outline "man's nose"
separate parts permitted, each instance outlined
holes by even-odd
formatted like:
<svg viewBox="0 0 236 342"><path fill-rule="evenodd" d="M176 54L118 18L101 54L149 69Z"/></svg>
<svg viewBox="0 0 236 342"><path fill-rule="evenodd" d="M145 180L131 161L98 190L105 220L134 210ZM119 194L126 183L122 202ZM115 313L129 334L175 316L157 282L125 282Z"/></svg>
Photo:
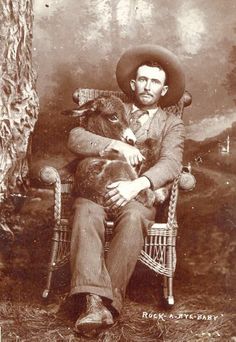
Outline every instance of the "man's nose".
<svg viewBox="0 0 236 342"><path fill-rule="evenodd" d="M145 84L145 90L150 90L151 84L151 80L147 80Z"/></svg>

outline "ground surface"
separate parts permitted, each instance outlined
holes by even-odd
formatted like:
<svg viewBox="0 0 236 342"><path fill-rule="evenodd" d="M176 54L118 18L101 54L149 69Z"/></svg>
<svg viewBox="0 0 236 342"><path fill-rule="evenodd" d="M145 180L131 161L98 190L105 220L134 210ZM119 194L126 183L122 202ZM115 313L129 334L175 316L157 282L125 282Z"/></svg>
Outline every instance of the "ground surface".
<svg viewBox="0 0 236 342"><path fill-rule="evenodd" d="M139 264L129 285L126 302L121 316L113 327L97 336L94 341L114 342L119 341L184 341L236 341L235 320L235 264L236 196L235 192L236 178L231 166L225 171L221 157L216 159L221 162L216 164L215 153L201 164L194 167L194 173L197 179L197 185L193 193L181 193L178 210L179 231L177 248L178 260L174 286L176 303L171 311L163 306L161 298L161 280L143 266ZM51 215L52 195L49 191L32 191L19 214L13 213L11 207L3 213L15 236L14 241L8 236L2 236L0 245L1 253L0 265L1 269L0 286L1 297L0 310L0 327L3 341L79 341L90 340L77 336L73 331L73 325L78 313L78 304L66 299L68 286L54 290L48 301L44 302L40 297L45 283L46 264L49 256L51 229Z"/></svg>

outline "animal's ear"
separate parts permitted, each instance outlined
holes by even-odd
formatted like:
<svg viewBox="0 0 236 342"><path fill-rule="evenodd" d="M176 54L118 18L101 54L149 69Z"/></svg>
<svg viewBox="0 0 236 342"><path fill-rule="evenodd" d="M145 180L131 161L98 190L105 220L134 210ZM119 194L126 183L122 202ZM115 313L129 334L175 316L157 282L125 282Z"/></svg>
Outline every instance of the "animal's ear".
<svg viewBox="0 0 236 342"><path fill-rule="evenodd" d="M105 96L101 96L99 97L94 101L96 106L103 105L105 105L107 102L107 98Z"/></svg>
<svg viewBox="0 0 236 342"><path fill-rule="evenodd" d="M61 112L63 113L61 114L74 117L80 117L85 115L89 112L91 111L94 112L97 108L97 106L96 101L92 100L85 103L79 107L71 110L66 110Z"/></svg>
<svg viewBox="0 0 236 342"><path fill-rule="evenodd" d="M63 115L75 117L80 117L84 115L86 114L84 113L88 111L87 109L81 110L77 108L76 109L66 110L65 110L61 112Z"/></svg>
<svg viewBox="0 0 236 342"><path fill-rule="evenodd" d="M78 110L83 111L89 111L87 110L95 111L97 107L96 100L95 98L95 100L91 100L85 103L79 107L78 106Z"/></svg>
<svg viewBox="0 0 236 342"><path fill-rule="evenodd" d="M80 113L80 116L84 114L88 114L85 112L96 112L101 106L102 103L103 105L105 99L99 97L97 98L89 101L85 103L77 109L77 112Z"/></svg>
<svg viewBox="0 0 236 342"><path fill-rule="evenodd" d="M91 111L96 112L97 112L98 115L107 104L107 100L104 96L100 96L91 101L88 102L83 106L79 108L84 108L84 106Z"/></svg>

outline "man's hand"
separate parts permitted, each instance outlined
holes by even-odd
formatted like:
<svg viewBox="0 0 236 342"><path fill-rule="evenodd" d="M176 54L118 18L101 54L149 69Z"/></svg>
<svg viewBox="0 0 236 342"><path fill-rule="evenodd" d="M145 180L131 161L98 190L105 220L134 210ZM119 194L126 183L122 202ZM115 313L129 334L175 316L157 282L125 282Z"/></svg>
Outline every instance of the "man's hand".
<svg viewBox="0 0 236 342"><path fill-rule="evenodd" d="M141 153L138 148L135 147L121 141L113 140L111 144L110 143L104 151L104 152L115 151L119 152L126 160L130 165L135 166L136 166L142 162L145 158Z"/></svg>
<svg viewBox="0 0 236 342"><path fill-rule="evenodd" d="M145 177L141 177L131 181L121 181L115 182L107 186L108 190L109 189L105 196L106 203L106 207L107 206L111 208L117 208L121 207L125 205L131 200L135 198L141 190L148 189L150 186L150 181Z"/></svg>

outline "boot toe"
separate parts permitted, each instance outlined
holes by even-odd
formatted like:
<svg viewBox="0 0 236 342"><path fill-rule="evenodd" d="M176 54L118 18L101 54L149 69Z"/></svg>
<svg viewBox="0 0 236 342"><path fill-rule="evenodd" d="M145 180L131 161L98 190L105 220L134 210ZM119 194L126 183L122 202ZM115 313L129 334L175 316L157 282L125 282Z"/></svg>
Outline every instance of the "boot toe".
<svg viewBox="0 0 236 342"><path fill-rule="evenodd" d="M113 318L111 313L106 309L101 311L86 314L86 313L81 317L79 317L75 324L75 331L79 333L88 334L86 333L92 334L92 335L97 333L102 329L110 326L114 324Z"/></svg>

